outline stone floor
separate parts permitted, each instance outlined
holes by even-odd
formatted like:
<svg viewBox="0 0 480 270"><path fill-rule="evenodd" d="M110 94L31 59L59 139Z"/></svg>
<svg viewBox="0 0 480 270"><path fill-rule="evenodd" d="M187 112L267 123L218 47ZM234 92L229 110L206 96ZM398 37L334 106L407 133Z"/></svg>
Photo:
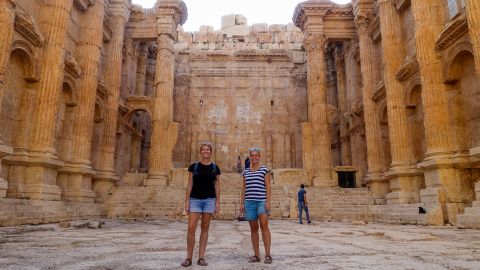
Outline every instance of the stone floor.
<svg viewBox="0 0 480 270"><path fill-rule="evenodd" d="M276 221L271 221L271 227L273 243L272 254L274 261L272 265L246 263L247 257L252 254L250 243L248 223L233 221L212 221L209 242L207 249L208 269L415 269L480 269L480 231L459 229L452 227L425 227L375 224L359 225L336 223L318 223L310 225L302 225L289 221ZM185 254L186 223L159 220L153 221L121 221L105 220L105 226L99 229L77 228L60 228L58 224L24 227L0 227L0 269L88 269L92 270L119 269L180 269L179 265ZM195 265L189 269L203 269Z"/></svg>

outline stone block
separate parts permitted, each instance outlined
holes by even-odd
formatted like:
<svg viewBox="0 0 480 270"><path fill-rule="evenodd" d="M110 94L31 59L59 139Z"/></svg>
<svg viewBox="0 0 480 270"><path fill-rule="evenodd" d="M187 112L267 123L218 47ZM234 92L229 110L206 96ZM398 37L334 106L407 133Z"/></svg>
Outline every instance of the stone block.
<svg viewBox="0 0 480 270"><path fill-rule="evenodd" d="M252 32L259 33L264 33L268 31L268 24L264 23L259 23L255 24L252 24Z"/></svg>
<svg viewBox="0 0 480 270"><path fill-rule="evenodd" d="M285 32L286 30L286 26L282 24L271 24L273 25L269 25L268 30L270 32Z"/></svg>
<svg viewBox="0 0 480 270"><path fill-rule="evenodd" d="M272 43L273 41L273 37L272 33L266 32L262 33L262 32L258 33L257 32L258 43Z"/></svg>
<svg viewBox="0 0 480 270"><path fill-rule="evenodd" d="M235 26L236 24L236 15L234 14L228 14L230 15L225 15L221 17L221 27L222 29L228 27Z"/></svg>
<svg viewBox="0 0 480 270"><path fill-rule="evenodd" d="M291 42L296 43L303 43L304 41L304 34L301 32L291 32Z"/></svg>
<svg viewBox="0 0 480 270"><path fill-rule="evenodd" d="M291 42L291 33L289 32L277 32L279 33L275 33L274 40L275 43L287 43Z"/></svg>

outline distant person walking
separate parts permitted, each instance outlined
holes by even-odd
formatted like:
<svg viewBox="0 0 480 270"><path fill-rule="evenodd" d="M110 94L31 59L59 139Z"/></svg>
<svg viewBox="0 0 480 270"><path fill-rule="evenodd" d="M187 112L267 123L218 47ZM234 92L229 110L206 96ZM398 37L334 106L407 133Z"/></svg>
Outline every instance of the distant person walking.
<svg viewBox="0 0 480 270"><path fill-rule="evenodd" d="M187 248L187 257L180 265L187 267L192 265L193 250L195 245L195 234L198 222L201 216L201 231L199 243L199 257L197 264L201 266L209 265L204 257L208 238L208 234L211 218L213 213L218 213L220 209L219 200L220 202L220 169L215 163L211 162L212 146L207 143L200 144L200 151L201 161L191 164L188 169L189 174L185 202L185 209L188 213Z"/></svg>
<svg viewBox="0 0 480 270"><path fill-rule="evenodd" d="M302 216L303 210L305 210L307 223L310 224L311 222L309 215L308 204L307 196L304 184L301 184L300 189L298 192L298 211L299 223L302 224Z"/></svg>
<svg viewBox="0 0 480 270"><path fill-rule="evenodd" d="M245 213L245 219L249 221L251 232L251 239L254 251L254 255L248 259L250 263L261 262L259 248L259 227L260 227L265 250L265 256L264 263L268 264L272 263L272 258L270 253L271 243L271 236L268 224L271 195L270 176L269 169L265 166L260 164L260 148L250 148L249 153L250 167L245 169L243 173L243 183L241 195L241 202L240 211Z"/></svg>

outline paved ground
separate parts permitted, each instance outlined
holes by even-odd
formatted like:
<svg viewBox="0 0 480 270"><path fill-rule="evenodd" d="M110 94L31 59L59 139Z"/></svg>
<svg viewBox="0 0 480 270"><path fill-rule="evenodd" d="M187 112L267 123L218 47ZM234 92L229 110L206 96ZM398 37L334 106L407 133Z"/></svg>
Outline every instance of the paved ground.
<svg viewBox="0 0 480 270"><path fill-rule="evenodd" d="M195 265L189 269L383 269L480 269L480 230L462 230L451 227L429 227L371 224L365 226L337 223L318 223L311 225L302 225L289 221L271 221L273 243L272 254L274 261L272 265L246 263L247 257L252 254L250 243L248 223L244 222L228 221L213 221L210 231L210 236L206 257L210 264L205 268ZM76 228L59 228L58 224L27 227L0 228L0 269L86 269L90 270L123 269L180 269L179 265L185 255L186 223L165 221L116 221L106 220L106 226L100 229Z"/></svg>

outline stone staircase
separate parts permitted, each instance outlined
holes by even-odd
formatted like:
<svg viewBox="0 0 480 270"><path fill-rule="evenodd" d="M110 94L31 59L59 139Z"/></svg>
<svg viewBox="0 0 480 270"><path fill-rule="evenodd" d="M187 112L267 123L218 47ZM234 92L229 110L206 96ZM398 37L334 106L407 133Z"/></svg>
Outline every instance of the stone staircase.
<svg viewBox="0 0 480 270"><path fill-rule="evenodd" d="M309 204L310 217L314 220L331 221L352 221L356 220L373 221L373 217L370 207L374 204L373 199L369 190L365 188L354 188L350 189L344 188L321 188L311 187L307 189L307 196Z"/></svg>
<svg viewBox="0 0 480 270"><path fill-rule="evenodd" d="M242 174L237 173L222 173L221 178L221 185L220 208L220 213L216 214L214 218L217 219L228 220L232 220L236 218L239 214L240 202L241 190L243 182Z"/></svg>
<svg viewBox="0 0 480 270"><path fill-rule="evenodd" d="M475 184L476 201L472 202L472 207L465 208L465 212L457 217L457 222L459 226L467 228L475 228L480 229L480 181Z"/></svg>
<svg viewBox="0 0 480 270"><path fill-rule="evenodd" d="M415 204L398 204L380 205L376 205L371 207L373 218L375 222L391 224L404 224L423 225L427 225L427 214L419 214L419 207L426 208L425 204L417 203Z"/></svg>

